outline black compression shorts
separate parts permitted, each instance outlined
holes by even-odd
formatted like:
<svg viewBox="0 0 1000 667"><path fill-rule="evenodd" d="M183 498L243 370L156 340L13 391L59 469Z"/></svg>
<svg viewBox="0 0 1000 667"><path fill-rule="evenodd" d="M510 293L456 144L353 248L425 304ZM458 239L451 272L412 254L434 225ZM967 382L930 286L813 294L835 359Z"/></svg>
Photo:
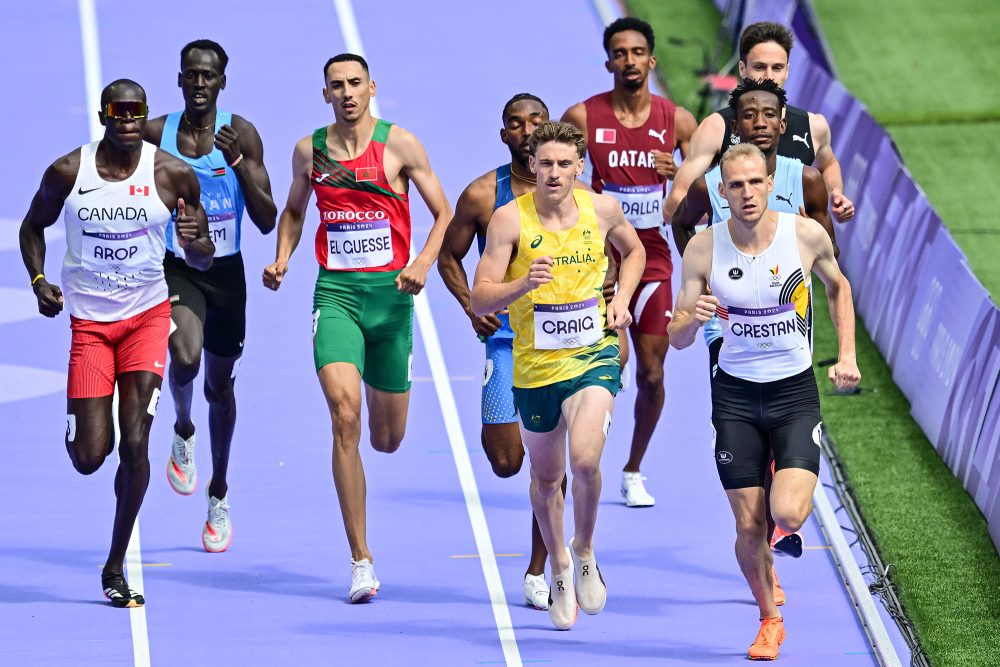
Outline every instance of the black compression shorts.
<svg viewBox="0 0 1000 667"><path fill-rule="evenodd" d="M172 308L184 306L190 309L203 324L204 349L216 356L233 357L242 355L246 324L246 284L243 260L240 253L228 256L215 258L209 270L201 271L191 268L181 259L167 251L164 261L164 270Z"/></svg>
<svg viewBox="0 0 1000 667"><path fill-rule="evenodd" d="M734 377L719 368L712 382L712 421L715 432L715 455L718 474L726 490L763 486L772 451L777 471L787 468L806 469L818 475L820 454L821 419L817 384L811 367L796 375L773 382L757 383Z"/></svg>

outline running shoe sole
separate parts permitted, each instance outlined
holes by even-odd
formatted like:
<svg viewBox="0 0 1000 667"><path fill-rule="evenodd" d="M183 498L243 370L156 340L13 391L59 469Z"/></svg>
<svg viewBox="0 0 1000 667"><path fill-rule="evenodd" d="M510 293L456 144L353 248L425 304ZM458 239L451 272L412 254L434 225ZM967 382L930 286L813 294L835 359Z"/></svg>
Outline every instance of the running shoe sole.
<svg viewBox="0 0 1000 667"><path fill-rule="evenodd" d="M778 556L788 556L794 558L800 558L803 552L803 544L801 536L796 533L792 533L783 537L776 541L772 549Z"/></svg>
<svg viewBox="0 0 1000 667"><path fill-rule="evenodd" d="M378 588L368 588L353 593L350 597L350 602L353 604L358 604L366 602L375 597L378 592Z"/></svg>

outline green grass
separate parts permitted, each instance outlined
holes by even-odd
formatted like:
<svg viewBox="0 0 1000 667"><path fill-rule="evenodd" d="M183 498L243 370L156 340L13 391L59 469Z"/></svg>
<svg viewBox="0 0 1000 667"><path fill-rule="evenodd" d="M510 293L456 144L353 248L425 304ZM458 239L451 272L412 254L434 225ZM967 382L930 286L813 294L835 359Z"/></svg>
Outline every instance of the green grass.
<svg viewBox="0 0 1000 667"><path fill-rule="evenodd" d="M1000 149L1000 51L993 33L1000 24L1000 2L960 0L945 3L856 0L815 0L840 75L847 85L890 130L909 168L967 255L975 272L993 294L1000 293L1000 218L991 208L996 188L990 180ZM857 342L864 387L878 390L849 397L833 396L824 369L818 369L825 423L838 448L863 515L885 562L893 565L893 581L932 663L937 667L1000 666L1000 561L980 511L910 416L908 402L891 380L891 372L859 322ZM657 49L660 71L675 100L693 110L697 108L698 79L689 72L701 64L697 52L683 54L665 41L668 34L713 43L720 19L711 2L666 3L661 0L629 0L632 13L651 22L661 43ZM817 289L816 359L835 356L836 344L824 293Z"/></svg>
<svg viewBox="0 0 1000 667"><path fill-rule="evenodd" d="M858 362L866 392L853 396L834 396L824 368L816 368L824 421L837 446L865 518L884 561L893 565L893 579L900 588L900 597L934 666L996 666L1000 661L1000 560L987 532L986 522L970 496L948 469L914 421L908 417L909 403L892 381L891 371L861 326L857 332ZM823 289L816 289L815 359L836 357L837 345Z"/></svg>
<svg viewBox="0 0 1000 667"><path fill-rule="evenodd" d="M838 74L848 89L868 106L875 118L884 123L904 122L911 117L926 122L934 113L943 119L967 116L1000 120L1000 57L995 34L1000 22L1000 4L994 0L950 0L946 2L926 0L814 0L822 30L831 48Z"/></svg>
<svg viewBox="0 0 1000 667"><path fill-rule="evenodd" d="M997 210L995 194L998 190L994 166L1000 161L1000 121L988 123L900 126L889 129L915 179L922 187L954 238L968 258L971 268L996 301L1000 295L1000 214Z"/></svg>
<svg viewBox="0 0 1000 667"><path fill-rule="evenodd" d="M995 299L1000 293L1000 215L991 206L996 188L993 172L1000 152L1000 50L995 34L1000 22L1000 3L993 0L954 0L947 2L888 0L816 0L815 5L841 79L893 136L908 166L966 255L976 275Z"/></svg>
<svg viewBox="0 0 1000 667"><path fill-rule="evenodd" d="M709 53L714 53L721 16L709 0L681 2L665 2L661 0L629 0L631 13L649 22L654 28L656 39L655 54L657 58L659 75L668 87L671 98L677 103L697 115L700 100L697 93L702 86L698 72L703 66L703 48L709 49ZM721 51L723 61L733 53L728 43ZM684 45L669 44L670 37L686 40Z"/></svg>

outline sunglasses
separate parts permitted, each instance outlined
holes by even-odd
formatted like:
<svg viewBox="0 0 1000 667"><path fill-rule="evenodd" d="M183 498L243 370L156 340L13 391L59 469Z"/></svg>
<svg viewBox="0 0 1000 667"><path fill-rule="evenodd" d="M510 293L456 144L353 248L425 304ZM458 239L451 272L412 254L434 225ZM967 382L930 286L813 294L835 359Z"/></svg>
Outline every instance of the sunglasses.
<svg viewBox="0 0 1000 667"><path fill-rule="evenodd" d="M135 120L144 119L148 116L148 107L146 102L136 101L118 101L116 102L109 102L104 108L104 114L106 118L121 120L128 118Z"/></svg>

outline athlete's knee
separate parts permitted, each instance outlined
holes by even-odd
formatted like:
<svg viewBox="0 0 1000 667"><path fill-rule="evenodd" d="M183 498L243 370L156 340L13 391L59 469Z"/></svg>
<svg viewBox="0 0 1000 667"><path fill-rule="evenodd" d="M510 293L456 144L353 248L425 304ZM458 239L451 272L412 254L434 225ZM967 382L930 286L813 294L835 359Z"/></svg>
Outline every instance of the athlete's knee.
<svg viewBox="0 0 1000 667"><path fill-rule="evenodd" d="M488 432L484 426L482 434L482 444L495 476L502 478L508 478L518 474L522 467L524 459L524 449L518 440L516 448L503 437Z"/></svg>
<svg viewBox="0 0 1000 667"><path fill-rule="evenodd" d="M507 452L490 452L487 449L487 456L489 460L493 471L496 476L502 478L509 478L518 474L522 468L524 457L523 453L518 455Z"/></svg>
<svg viewBox="0 0 1000 667"><path fill-rule="evenodd" d="M210 406L219 409L235 409L235 404L234 385L231 379L227 379L221 382L210 382L206 381L204 391L205 397Z"/></svg>
<svg viewBox="0 0 1000 667"><path fill-rule="evenodd" d="M76 444L67 444L67 448L73 465L75 470L81 474L86 475L90 475L100 469L107 455L107 444L102 452L99 446L89 446L85 443L78 443Z"/></svg>
<svg viewBox="0 0 1000 667"><path fill-rule="evenodd" d="M357 447L357 437L360 433L361 429L361 417L359 411L352 406L345 404L339 404L331 409L332 425L335 440L342 445L349 443L354 447Z"/></svg>
<svg viewBox="0 0 1000 667"><path fill-rule="evenodd" d="M562 492L562 486L565 476L565 472L540 470L533 467L531 470L532 483L535 487L537 494L543 498Z"/></svg>
<svg viewBox="0 0 1000 667"><path fill-rule="evenodd" d="M662 366L657 365L649 368L638 368L636 372L636 383L639 390L650 392L654 392L658 390L662 390L664 381L664 374Z"/></svg>
<svg viewBox="0 0 1000 667"><path fill-rule="evenodd" d="M756 542L764 540L767 532L767 522L765 516L759 516L749 513L744 513L737 517L736 522L737 537L741 540L748 540Z"/></svg>
<svg viewBox="0 0 1000 667"><path fill-rule="evenodd" d="M181 384L187 384L195 379L199 373L201 362L201 354L200 349L192 346L180 345L170 347L170 360L171 364L170 371L171 377L177 382Z"/></svg>
<svg viewBox="0 0 1000 667"><path fill-rule="evenodd" d="M373 448L377 451L383 453L393 453L398 450L401 445L403 438L402 434L383 433L376 435L374 432L371 437L371 443Z"/></svg>
<svg viewBox="0 0 1000 667"><path fill-rule="evenodd" d="M578 479L582 481L590 481L596 479L600 472L600 465L598 459L590 457L571 460L571 468L574 480Z"/></svg>
<svg viewBox="0 0 1000 667"><path fill-rule="evenodd" d="M776 505L771 505L771 515L776 525L782 530L790 533L799 531L806 521L811 510L811 503L808 498L803 501L783 501Z"/></svg>

